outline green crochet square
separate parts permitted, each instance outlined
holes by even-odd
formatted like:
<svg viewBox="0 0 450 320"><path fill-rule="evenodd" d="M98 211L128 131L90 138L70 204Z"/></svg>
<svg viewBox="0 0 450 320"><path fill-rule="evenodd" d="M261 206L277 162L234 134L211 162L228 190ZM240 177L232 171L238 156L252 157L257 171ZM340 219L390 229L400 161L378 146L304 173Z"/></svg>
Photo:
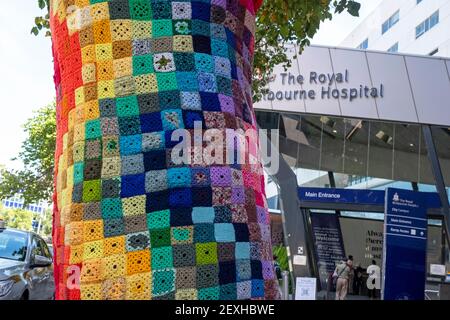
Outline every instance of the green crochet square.
<svg viewBox="0 0 450 320"><path fill-rule="evenodd" d="M150 232L151 243L151 247L155 248L158 247L170 246L171 244L170 232L170 228L166 228L162 229L158 229L152 230Z"/></svg>
<svg viewBox="0 0 450 320"><path fill-rule="evenodd" d="M198 299L201 300L219 300L220 292L220 287L210 287L212 288L208 288L200 289L198 291Z"/></svg>
<svg viewBox="0 0 450 320"><path fill-rule="evenodd" d="M138 103L137 98L136 96L129 96L127 97L117 98L116 103L117 114L119 117L123 117L134 116L139 115L139 107Z"/></svg>
<svg viewBox="0 0 450 320"><path fill-rule="evenodd" d="M170 210L165 210L161 211L153 212L147 214L147 221L148 229L158 229L169 228L170 226Z"/></svg>
<svg viewBox="0 0 450 320"><path fill-rule="evenodd" d="M149 54L147 55L133 56L133 75L139 75L152 73L154 72L153 61L153 56Z"/></svg>
<svg viewBox="0 0 450 320"><path fill-rule="evenodd" d="M173 35L172 26L172 20L160 19L162 20L153 20L152 25L152 34L154 38L161 37L166 37L171 36Z"/></svg>
<svg viewBox="0 0 450 320"><path fill-rule="evenodd" d="M83 184L83 202L91 202L100 201L101 199L101 184L100 180L91 180L89 181L85 181Z"/></svg>
<svg viewBox="0 0 450 320"><path fill-rule="evenodd" d="M172 247L161 247L159 248L152 248L151 260L151 264L152 270L159 270L163 269L172 268L173 266L173 260Z"/></svg>
<svg viewBox="0 0 450 320"><path fill-rule="evenodd" d="M152 11L150 3L150 1L146 0L131 0L129 4L130 9L130 13L132 20L141 20L146 21L151 19L152 17Z"/></svg>
<svg viewBox="0 0 450 320"><path fill-rule="evenodd" d="M91 139L100 138L102 135L101 127L101 123L99 119L97 119L95 120L87 121L85 124L85 138L87 139Z"/></svg>
<svg viewBox="0 0 450 320"><path fill-rule="evenodd" d="M196 252L197 264L199 265L212 264L216 264L218 263L217 254L217 243L211 242L209 243L204 243L196 244Z"/></svg>
<svg viewBox="0 0 450 320"><path fill-rule="evenodd" d="M172 228L172 242L178 244L184 244L182 243L188 244L193 242L193 228L191 227L176 227Z"/></svg>
<svg viewBox="0 0 450 320"><path fill-rule="evenodd" d="M78 162L74 164L73 178L74 184L80 183L83 182L84 172L84 162Z"/></svg>
<svg viewBox="0 0 450 320"><path fill-rule="evenodd" d="M123 217L122 204L121 199L119 198L106 198L101 200L101 205L102 217L105 219L114 219L121 218Z"/></svg>
<svg viewBox="0 0 450 320"><path fill-rule="evenodd" d="M160 296L172 292L175 288L175 272L172 268L168 270L157 270L152 272L152 296Z"/></svg>
<svg viewBox="0 0 450 320"><path fill-rule="evenodd" d="M158 87L160 91L166 91L177 90L177 84L176 73L174 72L170 72L168 73L158 73L156 74L157 78Z"/></svg>

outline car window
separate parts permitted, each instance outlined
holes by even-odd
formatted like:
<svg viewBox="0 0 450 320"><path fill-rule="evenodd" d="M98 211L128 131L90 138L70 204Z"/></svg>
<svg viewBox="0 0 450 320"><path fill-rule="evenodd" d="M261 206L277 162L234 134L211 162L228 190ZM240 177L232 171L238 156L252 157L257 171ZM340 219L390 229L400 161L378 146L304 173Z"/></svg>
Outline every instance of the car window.
<svg viewBox="0 0 450 320"><path fill-rule="evenodd" d="M6 230L0 230L0 258L20 261L24 261L26 256L27 248L27 235L22 233L15 232Z"/></svg>
<svg viewBox="0 0 450 320"><path fill-rule="evenodd" d="M43 239L40 239L40 241L43 253L44 253L44 256L51 259L52 257L49 249L46 243Z"/></svg>
<svg viewBox="0 0 450 320"><path fill-rule="evenodd" d="M33 237L32 244L32 257L36 256L37 255L41 256L45 256L41 242L39 238L35 237Z"/></svg>

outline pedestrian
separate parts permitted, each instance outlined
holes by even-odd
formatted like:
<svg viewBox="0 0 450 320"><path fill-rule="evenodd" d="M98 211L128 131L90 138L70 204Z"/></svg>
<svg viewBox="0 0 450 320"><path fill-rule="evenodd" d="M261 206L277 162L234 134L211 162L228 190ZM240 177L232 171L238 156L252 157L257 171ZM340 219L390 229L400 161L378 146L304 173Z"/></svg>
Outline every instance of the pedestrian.
<svg viewBox="0 0 450 320"><path fill-rule="evenodd" d="M367 283L368 291L368 295L371 300L377 298L377 289L379 289L380 278L381 270L380 272L380 267L377 265L375 260L372 260L372 263L367 269L368 278Z"/></svg>
<svg viewBox="0 0 450 320"><path fill-rule="evenodd" d="M361 263L360 262L356 268L355 267L354 274L353 289L353 293L354 295L358 295L360 294L360 290L362 286L363 278L362 278L364 270L361 265Z"/></svg>
<svg viewBox="0 0 450 320"><path fill-rule="evenodd" d="M273 255L274 267L275 272L278 280L281 280L282 278L282 272L281 267L277 259L278 257L275 255Z"/></svg>
<svg viewBox="0 0 450 320"><path fill-rule="evenodd" d="M345 261L341 261L336 267L334 274L334 276L336 280L336 300L345 300L348 290L349 281L352 270L353 263L352 256L348 256L350 257Z"/></svg>

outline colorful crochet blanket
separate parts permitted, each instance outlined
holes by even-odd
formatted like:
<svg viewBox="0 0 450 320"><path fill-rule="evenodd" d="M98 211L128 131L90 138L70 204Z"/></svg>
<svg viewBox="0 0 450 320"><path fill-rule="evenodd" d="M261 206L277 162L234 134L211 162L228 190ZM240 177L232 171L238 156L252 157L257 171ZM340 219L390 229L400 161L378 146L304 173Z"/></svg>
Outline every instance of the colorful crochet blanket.
<svg viewBox="0 0 450 320"><path fill-rule="evenodd" d="M209 129L216 133L254 130L256 125L251 98L251 82L256 11L261 3L256 0L52 0L50 13L57 97L57 142L55 174L54 223L55 273L58 299L274 299L279 295L273 267L269 216L265 197L263 172L260 163L248 161L221 163L215 158L230 145L213 139L198 142ZM184 162L174 160L174 149L192 133L195 138L179 153ZM257 159L257 141L250 138L244 155L249 159ZM207 157L201 152L209 148L216 150ZM237 143L232 142L234 154L240 151ZM180 132L183 139L173 140ZM194 136L198 128L201 134Z"/></svg>

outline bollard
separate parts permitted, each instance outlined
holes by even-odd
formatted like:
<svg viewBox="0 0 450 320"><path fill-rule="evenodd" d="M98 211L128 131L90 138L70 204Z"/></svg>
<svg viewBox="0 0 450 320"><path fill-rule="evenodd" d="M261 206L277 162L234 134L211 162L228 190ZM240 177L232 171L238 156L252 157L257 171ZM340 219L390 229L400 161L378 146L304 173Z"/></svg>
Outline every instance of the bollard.
<svg viewBox="0 0 450 320"><path fill-rule="evenodd" d="M289 300L289 272L287 271L283 271L282 274L282 300Z"/></svg>

